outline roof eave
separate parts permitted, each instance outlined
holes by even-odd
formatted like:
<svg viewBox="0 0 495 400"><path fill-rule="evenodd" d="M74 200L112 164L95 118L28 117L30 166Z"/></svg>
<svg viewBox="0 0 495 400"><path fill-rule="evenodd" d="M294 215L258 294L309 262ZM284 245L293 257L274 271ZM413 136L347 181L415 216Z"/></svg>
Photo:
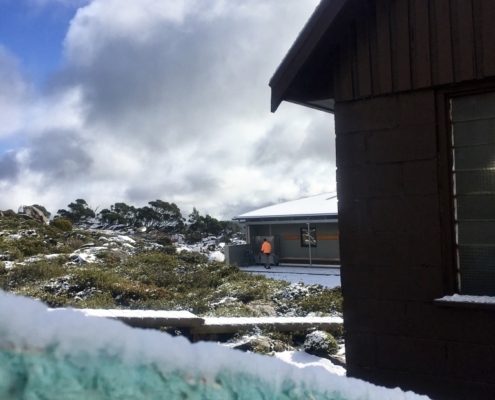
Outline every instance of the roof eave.
<svg viewBox="0 0 495 400"><path fill-rule="evenodd" d="M321 0L321 2L306 24L287 54L275 72L269 83L272 90L271 103L271 111L275 113L282 101L286 100L296 102L286 98L287 91L297 74L301 69L308 58L315 49L323 36L328 30L343 7L348 0ZM315 106L308 102L302 101L296 103L329 112L330 110Z"/></svg>
<svg viewBox="0 0 495 400"><path fill-rule="evenodd" d="M317 219L322 220L338 220L338 214L332 214L314 214L291 216L259 216L245 217L241 216L233 217L232 220L243 221L248 222L261 221L259 222L266 221L266 222L273 221L296 221Z"/></svg>

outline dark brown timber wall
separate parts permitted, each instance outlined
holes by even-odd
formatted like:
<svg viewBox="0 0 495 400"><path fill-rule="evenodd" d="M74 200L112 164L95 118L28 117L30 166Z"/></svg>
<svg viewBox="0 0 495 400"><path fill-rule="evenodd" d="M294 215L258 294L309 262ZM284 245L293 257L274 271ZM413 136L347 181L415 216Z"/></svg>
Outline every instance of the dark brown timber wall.
<svg viewBox="0 0 495 400"><path fill-rule="evenodd" d="M354 0L348 2L345 15L351 15L345 29L340 30L341 39L335 49L334 79L335 101L344 101L396 92L425 88L495 76L495 1L491 0Z"/></svg>
<svg viewBox="0 0 495 400"><path fill-rule="evenodd" d="M495 0L362 0L350 2L348 11L354 16L334 51L335 118L336 122L340 245L348 375L429 395L434 399L495 399L495 310L438 306L433 300L455 292L455 275L451 199L451 189L446 100L449 93L490 86L495 90Z"/></svg>

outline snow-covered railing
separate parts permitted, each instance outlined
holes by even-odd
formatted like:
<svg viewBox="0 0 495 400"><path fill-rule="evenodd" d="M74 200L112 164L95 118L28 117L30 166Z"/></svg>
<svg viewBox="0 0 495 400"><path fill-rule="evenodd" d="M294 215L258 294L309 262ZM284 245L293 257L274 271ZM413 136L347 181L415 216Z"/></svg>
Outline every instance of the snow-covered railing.
<svg viewBox="0 0 495 400"><path fill-rule="evenodd" d="M0 398L49 399L53 400L70 399L205 399L251 399L273 399L362 400L366 399L395 400L427 400L427 397L395 389L386 389L358 380L335 375L320 367L299 368L272 357L240 352L212 343L201 342L193 345L186 339L151 330L133 329L111 319L90 317L70 309L52 312L41 302L0 292Z"/></svg>

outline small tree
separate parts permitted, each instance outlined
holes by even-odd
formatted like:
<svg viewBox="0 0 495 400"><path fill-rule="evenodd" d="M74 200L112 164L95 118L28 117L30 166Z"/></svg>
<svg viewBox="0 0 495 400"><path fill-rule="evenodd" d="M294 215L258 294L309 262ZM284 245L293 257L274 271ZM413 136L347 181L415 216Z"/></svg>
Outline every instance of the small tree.
<svg viewBox="0 0 495 400"><path fill-rule="evenodd" d="M124 203L116 203L110 206L110 209L103 209L98 215L99 220L104 223L114 224L117 223L122 224L126 224L134 226L137 220L137 210L134 206L130 206Z"/></svg>
<svg viewBox="0 0 495 400"><path fill-rule="evenodd" d="M88 205L85 200L81 199L76 199L75 203L71 203L68 205L69 211L62 209L58 210L57 214L61 217L68 219L75 223L83 222L89 218L95 217L95 213Z"/></svg>

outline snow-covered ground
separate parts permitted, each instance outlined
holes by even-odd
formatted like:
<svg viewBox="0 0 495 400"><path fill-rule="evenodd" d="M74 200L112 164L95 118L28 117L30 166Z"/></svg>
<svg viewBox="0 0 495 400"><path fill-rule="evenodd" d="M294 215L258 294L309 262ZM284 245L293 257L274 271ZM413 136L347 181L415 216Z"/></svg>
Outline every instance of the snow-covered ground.
<svg viewBox="0 0 495 400"><path fill-rule="evenodd" d="M274 353L274 357L278 358L285 362L300 368L315 367L315 366L320 367L325 369L329 372L341 376L345 376L346 371L343 367L335 365L329 360L312 355L309 354L304 351L284 351L286 352Z"/></svg>
<svg viewBox="0 0 495 400"><path fill-rule="evenodd" d="M340 278L340 268L332 267L322 267L296 266L283 265L279 266L272 266L271 269L266 269L262 266L253 266L240 268L244 271L255 274L262 274L270 278L286 280L291 283L302 282L307 285L318 284L328 288L332 288L341 285Z"/></svg>

